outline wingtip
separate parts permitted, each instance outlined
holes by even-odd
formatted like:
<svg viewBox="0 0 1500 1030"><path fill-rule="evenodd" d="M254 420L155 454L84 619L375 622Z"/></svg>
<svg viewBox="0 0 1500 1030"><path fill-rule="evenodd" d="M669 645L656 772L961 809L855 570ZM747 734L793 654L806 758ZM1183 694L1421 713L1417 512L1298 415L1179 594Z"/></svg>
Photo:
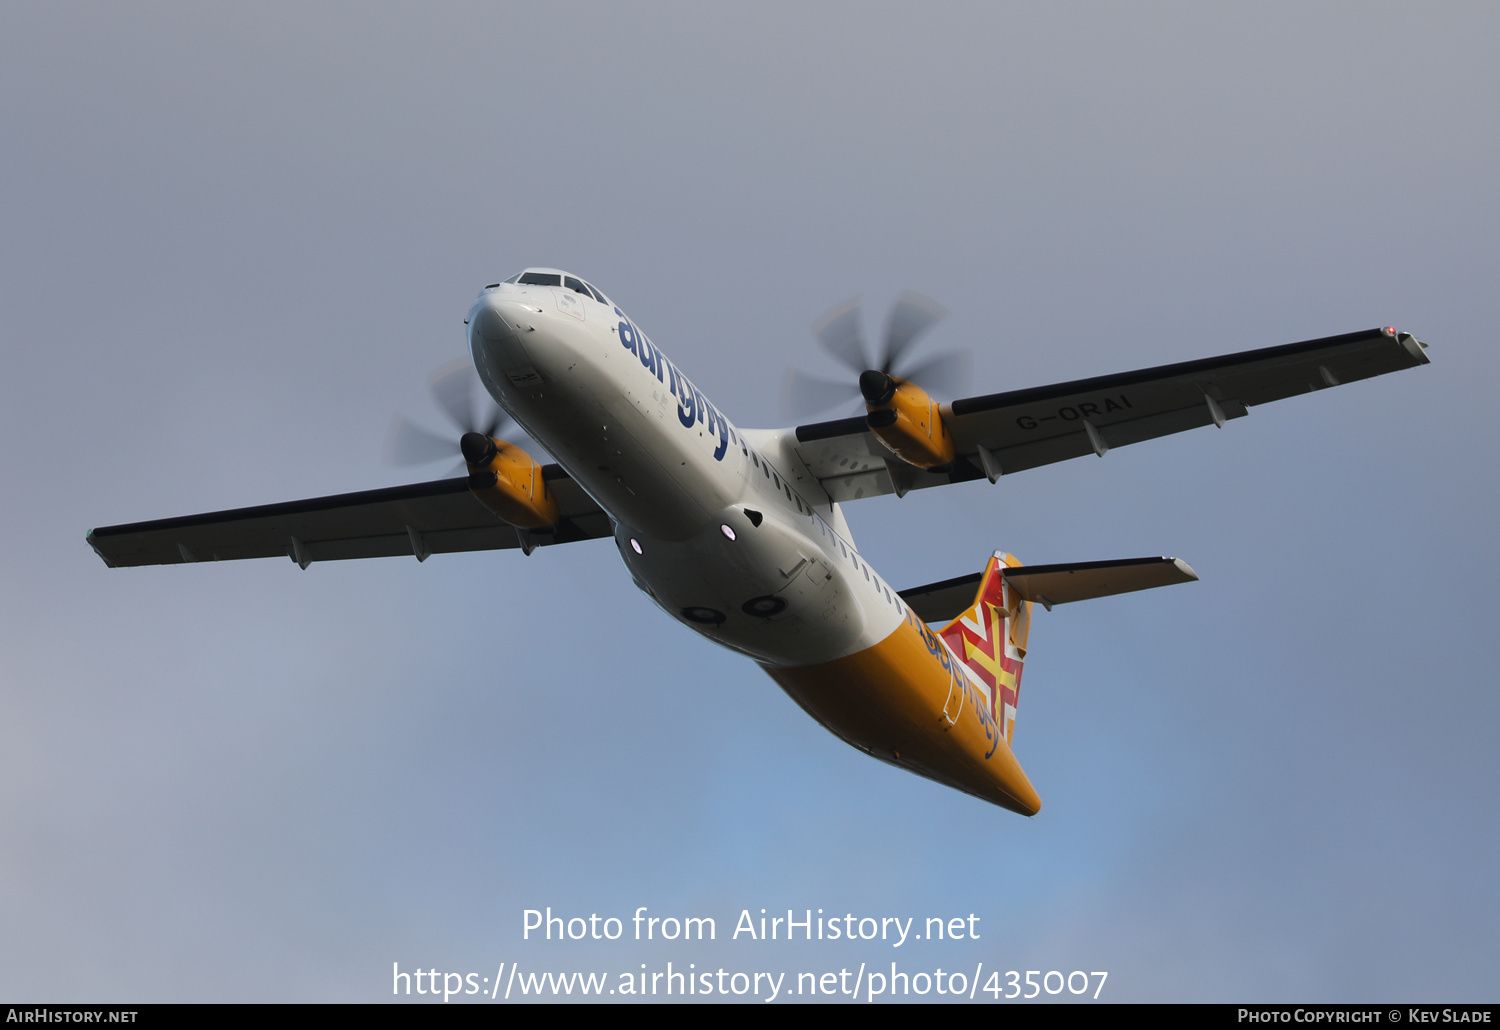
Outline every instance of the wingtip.
<svg viewBox="0 0 1500 1030"><path fill-rule="evenodd" d="M1430 364L1430 358L1427 354L1428 345L1409 333L1397 333L1397 339L1401 345L1417 364Z"/></svg>
<svg viewBox="0 0 1500 1030"><path fill-rule="evenodd" d="M86 542L101 560L105 563L108 568L112 568L116 567L114 562L101 550L94 538L95 529L89 529L86 533Z"/></svg>
<svg viewBox="0 0 1500 1030"><path fill-rule="evenodd" d="M1186 562L1181 559L1173 557L1171 560L1177 569L1185 575L1189 580L1198 581L1200 578L1194 569Z"/></svg>

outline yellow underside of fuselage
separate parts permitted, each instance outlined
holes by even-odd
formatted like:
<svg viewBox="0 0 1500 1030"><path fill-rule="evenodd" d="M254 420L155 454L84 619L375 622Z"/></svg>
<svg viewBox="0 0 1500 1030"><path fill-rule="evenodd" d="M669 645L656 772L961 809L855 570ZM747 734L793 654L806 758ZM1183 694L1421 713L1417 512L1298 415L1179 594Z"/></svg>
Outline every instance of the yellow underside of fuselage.
<svg viewBox="0 0 1500 1030"><path fill-rule="evenodd" d="M880 759L1024 815L1035 815L1041 801L996 725L983 696L964 675L933 632L908 611L906 620L886 640L854 654L817 665L790 668L762 666L801 707L841 739Z"/></svg>

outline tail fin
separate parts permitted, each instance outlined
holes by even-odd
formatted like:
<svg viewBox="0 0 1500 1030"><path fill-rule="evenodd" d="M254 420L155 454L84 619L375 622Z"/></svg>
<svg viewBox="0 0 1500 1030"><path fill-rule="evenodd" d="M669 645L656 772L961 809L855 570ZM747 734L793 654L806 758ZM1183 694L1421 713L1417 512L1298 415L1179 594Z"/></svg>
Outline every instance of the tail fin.
<svg viewBox="0 0 1500 1030"><path fill-rule="evenodd" d="M1003 574L1004 568L1021 566L1019 559L997 550L986 565L973 605L941 630L941 636L960 660L988 690L990 711L1008 744L1012 744L1022 670L1030 624L1031 603L1009 584Z"/></svg>
<svg viewBox="0 0 1500 1030"><path fill-rule="evenodd" d="M901 597L924 622L938 623L956 610L977 580L978 588L973 603L939 632L952 651L988 692L990 711L1008 744L1012 742L1023 661L1025 657L1033 600L1050 609L1052 605L1198 580L1197 574L1185 561L1167 556L1025 567L1008 553L996 551L982 574L973 574L899 592Z"/></svg>

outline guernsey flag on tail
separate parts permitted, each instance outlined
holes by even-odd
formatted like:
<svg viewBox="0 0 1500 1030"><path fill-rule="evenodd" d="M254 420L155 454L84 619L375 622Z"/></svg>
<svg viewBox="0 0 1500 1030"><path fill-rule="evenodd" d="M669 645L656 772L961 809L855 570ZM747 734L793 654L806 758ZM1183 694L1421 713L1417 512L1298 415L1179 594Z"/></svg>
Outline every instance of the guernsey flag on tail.
<svg viewBox="0 0 1500 1030"><path fill-rule="evenodd" d="M1010 554L997 550L987 564L973 605L944 627L940 636L987 694L991 712L1007 743L1012 744L1019 688L1033 601L1049 609L1057 604L1107 596L1197 580L1197 575L1187 563L1174 557L1148 557L1061 564L1025 566Z"/></svg>
<svg viewBox="0 0 1500 1030"><path fill-rule="evenodd" d="M1012 744L1022 670L1029 628L1031 602L1026 600L1007 582L1001 570L1021 566L1020 561L1005 552L996 551L987 564L973 605L941 630L941 635L954 653L987 691L990 711L1008 744Z"/></svg>

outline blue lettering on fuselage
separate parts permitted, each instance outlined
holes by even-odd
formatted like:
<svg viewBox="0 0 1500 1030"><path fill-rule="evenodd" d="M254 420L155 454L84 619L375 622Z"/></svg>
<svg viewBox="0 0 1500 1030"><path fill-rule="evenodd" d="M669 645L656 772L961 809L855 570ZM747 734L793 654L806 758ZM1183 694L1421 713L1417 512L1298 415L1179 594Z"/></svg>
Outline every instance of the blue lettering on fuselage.
<svg viewBox="0 0 1500 1030"><path fill-rule="evenodd" d="M644 368L661 382L667 383L673 396L677 398L677 412L680 423L687 429L704 422L706 432L718 442L713 454L716 460L723 461L733 432L727 420L676 367L628 318L619 308L615 307L615 313L620 319L618 334L622 346L636 355Z"/></svg>

